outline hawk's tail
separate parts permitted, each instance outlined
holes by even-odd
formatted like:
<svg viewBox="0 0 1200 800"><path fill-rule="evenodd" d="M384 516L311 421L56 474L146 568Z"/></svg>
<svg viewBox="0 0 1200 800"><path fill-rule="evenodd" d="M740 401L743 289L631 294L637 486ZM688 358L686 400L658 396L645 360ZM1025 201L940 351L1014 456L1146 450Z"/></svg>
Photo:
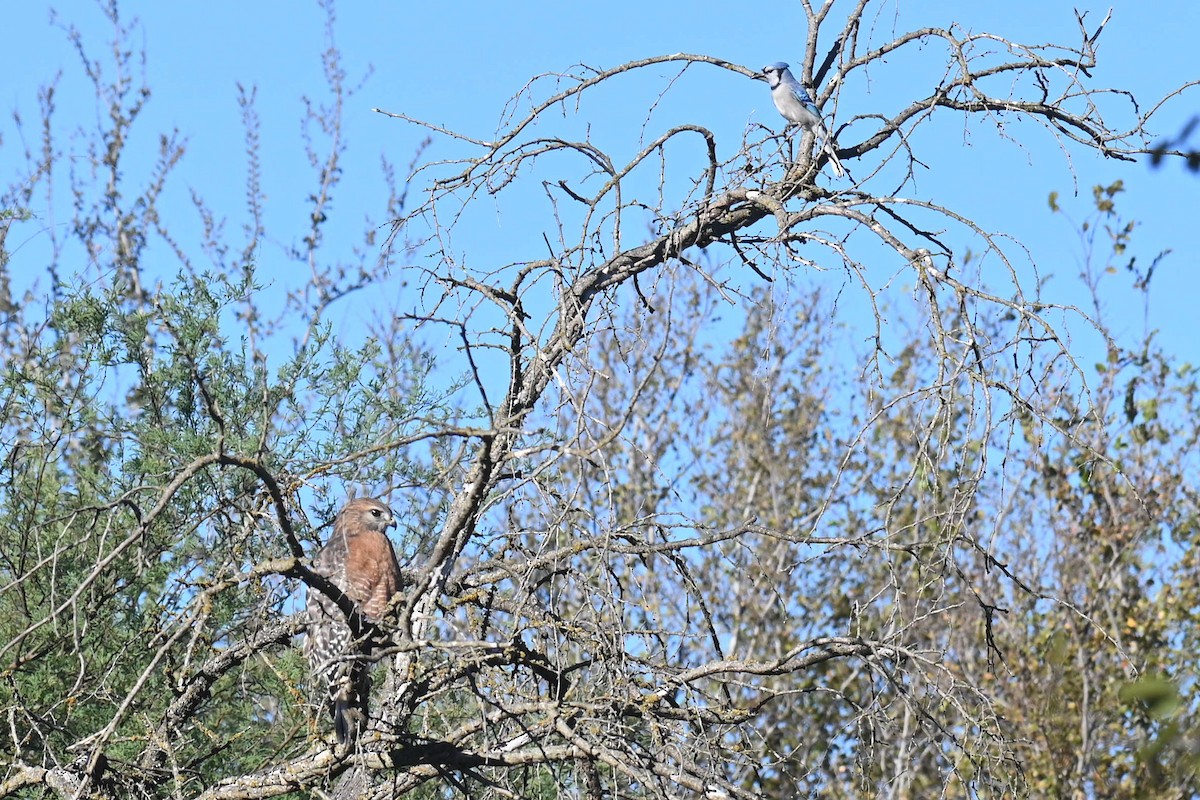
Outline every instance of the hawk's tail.
<svg viewBox="0 0 1200 800"><path fill-rule="evenodd" d="M335 731L339 743L344 744L354 741L364 726L366 719L361 708L342 698L338 698L335 702L333 712Z"/></svg>

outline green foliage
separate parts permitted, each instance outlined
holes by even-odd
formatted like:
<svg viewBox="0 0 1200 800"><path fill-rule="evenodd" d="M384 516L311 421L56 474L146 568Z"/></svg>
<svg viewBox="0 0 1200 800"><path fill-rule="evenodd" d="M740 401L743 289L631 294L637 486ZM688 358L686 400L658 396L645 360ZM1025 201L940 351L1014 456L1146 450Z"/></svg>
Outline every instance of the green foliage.
<svg viewBox="0 0 1200 800"><path fill-rule="evenodd" d="M111 727L108 758L134 764L163 733L158 727L204 662L286 612L289 586L278 580L247 579L245 569L290 552L264 507L265 488L257 474L213 461L222 454L260 463L292 497L314 475L331 473L348 449L370 450L418 415L437 415L421 385L430 361L401 370L380 360L381 349L370 341L355 349L339 347L324 328L272 371L244 337L231 338L232 309L259 291L252 280L183 274L149 303L131 303L121 286L77 286L51 305L46 325L30 329L21 358L7 358L2 378L5 409L3 478L0 491L0 636L3 651L0 702L20 713L14 718L22 760L33 763L61 760L75 742ZM206 781L235 770L251 771L278 748L304 745L304 672L293 653L263 653L217 680L188 725L172 734L171 757ZM374 462L404 476L408 462L389 447Z"/></svg>

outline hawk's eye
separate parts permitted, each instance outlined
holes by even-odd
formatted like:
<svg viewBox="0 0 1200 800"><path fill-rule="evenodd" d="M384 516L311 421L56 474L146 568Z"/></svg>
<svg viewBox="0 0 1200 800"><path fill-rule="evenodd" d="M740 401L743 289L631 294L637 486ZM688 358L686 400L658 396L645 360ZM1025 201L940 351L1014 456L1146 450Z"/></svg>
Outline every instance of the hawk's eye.
<svg viewBox="0 0 1200 800"><path fill-rule="evenodd" d="M376 517L379 517L381 512L377 509L371 509L371 514Z"/></svg>

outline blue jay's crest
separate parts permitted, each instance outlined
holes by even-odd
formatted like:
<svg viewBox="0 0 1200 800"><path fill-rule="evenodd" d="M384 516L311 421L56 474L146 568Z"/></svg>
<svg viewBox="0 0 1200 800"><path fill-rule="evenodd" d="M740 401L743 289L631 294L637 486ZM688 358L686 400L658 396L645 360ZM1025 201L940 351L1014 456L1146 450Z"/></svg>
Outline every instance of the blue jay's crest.
<svg viewBox="0 0 1200 800"><path fill-rule="evenodd" d="M773 90L782 83L786 84L791 83L800 86L791 75L787 62L775 62L762 67L761 77L767 81L769 85Z"/></svg>

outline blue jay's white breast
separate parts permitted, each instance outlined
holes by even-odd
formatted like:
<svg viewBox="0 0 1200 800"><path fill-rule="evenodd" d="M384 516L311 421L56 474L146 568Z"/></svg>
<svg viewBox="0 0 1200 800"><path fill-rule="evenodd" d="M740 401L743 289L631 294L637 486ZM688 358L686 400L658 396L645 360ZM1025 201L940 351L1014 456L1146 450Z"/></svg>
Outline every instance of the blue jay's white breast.
<svg viewBox="0 0 1200 800"><path fill-rule="evenodd" d="M812 127L816 116L797 98L793 92L782 85L772 92L774 104L781 115L791 122L807 127Z"/></svg>

